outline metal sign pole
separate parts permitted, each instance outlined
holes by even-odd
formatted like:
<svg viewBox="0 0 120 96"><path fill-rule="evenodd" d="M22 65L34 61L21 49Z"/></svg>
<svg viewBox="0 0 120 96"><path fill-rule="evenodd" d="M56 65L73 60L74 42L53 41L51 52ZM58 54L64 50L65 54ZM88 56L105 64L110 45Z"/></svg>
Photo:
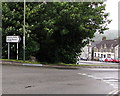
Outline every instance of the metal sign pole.
<svg viewBox="0 0 120 96"><path fill-rule="evenodd" d="M17 61L18 59L18 42L17 44Z"/></svg>
<svg viewBox="0 0 120 96"><path fill-rule="evenodd" d="M8 42L8 59L10 59L10 44Z"/></svg>
<svg viewBox="0 0 120 96"><path fill-rule="evenodd" d="M10 43L17 43L17 61L18 59L18 44L21 40L20 36L6 36L6 41L8 44L8 59L10 59Z"/></svg>

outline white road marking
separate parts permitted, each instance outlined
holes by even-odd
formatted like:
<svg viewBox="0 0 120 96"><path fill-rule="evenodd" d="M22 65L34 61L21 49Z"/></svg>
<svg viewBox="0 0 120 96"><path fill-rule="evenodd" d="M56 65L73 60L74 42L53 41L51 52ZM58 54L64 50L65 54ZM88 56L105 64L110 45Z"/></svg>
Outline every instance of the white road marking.
<svg viewBox="0 0 120 96"><path fill-rule="evenodd" d="M101 78L96 77L92 77L97 80L101 80Z"/></svg>
<svg viewBox="0 0 120 96"><path fill-rule="evenodd" d="M102 68L104 69L100 68L93 68L89 70L98 71L119 71L120 69L112 69Z"/></svg>
<svg viewBox="0 0 120 96"><path fill-rule="evenodd" d="M113 87L114 89L118 89L118 85L116 85L116 83L115 84L111 82L117 82L118 82L118 79L116 79L112 77L100 78L97 77L89 74L83 73L78 73L78 74L89 77L90 78L96 79L97 80L101 80L106 83Z"/></svg>
<svg viewBox="0 0 120 96"><path fill-rule="evenodd" d="M84 74L81 75L88 75L86 74L82 73Z"/></svg>
<svg viewBox="0 0 120 96"><path fill-rule="evenodd" d="M79 73L77 74L84 75L88 75L84 73Z"/></svg>
<svg viewBox="0 0 120 96"><path fill-rule="evenodd" d="M94 78L94 76L90 75L86 75L89 77Z"/></svg>
<svg viewBox="0 0 120 96"><path fill-rule="evenodd" d="M77 73L81 75L83 74L81 73Z"/></svg>
<svg viewBox="0 0 120 96"><path fill-rule="evenodd" d="M118 89L118 86L113 86L114 89Z"/></svg>
<svg viewBox="0 0 120 96"><path fill-rule="evenodd" d="M106 82L106 81L109 82L118 82L118 80L102 80Z"/></svg>
<svg viewBox="0 0 120 96"><path fill-rule="evenodd" d="M114 86L114 84L111 84L109 85Z"/></svg>

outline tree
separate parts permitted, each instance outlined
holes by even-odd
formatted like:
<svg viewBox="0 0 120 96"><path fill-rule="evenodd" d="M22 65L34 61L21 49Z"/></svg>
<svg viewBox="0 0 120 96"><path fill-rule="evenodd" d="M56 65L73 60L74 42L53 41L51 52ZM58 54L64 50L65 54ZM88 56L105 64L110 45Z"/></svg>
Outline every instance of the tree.
<svg viewBox="0 0 120 96"><path fill-rule="evenodd" d="M73 2L75 3L69 2L50 2L46 4L42 3L32 3L28 2L26 5L26 19L27 39L29 40L25 41L31 46L29 39L34 42L33 44L37 45L37 46L32 55L36 56L40 61L45 62L57 62L74 63L76 62L76 58L77 54L81 52L81 48L85 46L94 36L94 33L97 32L103 33L104 31L108 29L106 25L110 23L110 20L107 19L108 13L105 13L105 4L104 4L100 2ZM10 9L10 6L6 7L6 8ZM22 10L18 12L23 12L23 10ZM13 23L13 20L9 22ZM29 50L31 51L35 48L31 49ZM22 7L22 6L18 8L23 8ZM22 18L21 14L19 14L21 17ZM20 4L16 4L20 6ZM28 53L31 54L32 52ZM5 15L4 18L6 18ZM6 24L5 21L4 24Z"/></svg>
<svg viewBox="0 0 120 96"><path fill-rule="evenodd" d="M23 2L5 2L7 3L2 3L2 46L3 46L2 50L3 58L7 58L7 49L6 36L19 35L21 38L21 40L19 44L19 59L23 59L23 24L24 4ZM28 31L26 30L27 31L26 34L26 59L29 59L32 54L37 50L38 50L38 46L39 47L34 40L32 40L29 36L29 29ZM16 59L17 54L16 51L17 50L16 47L16 43L10 43L10 52L11 50L10 55L11 59Z"/></svg>

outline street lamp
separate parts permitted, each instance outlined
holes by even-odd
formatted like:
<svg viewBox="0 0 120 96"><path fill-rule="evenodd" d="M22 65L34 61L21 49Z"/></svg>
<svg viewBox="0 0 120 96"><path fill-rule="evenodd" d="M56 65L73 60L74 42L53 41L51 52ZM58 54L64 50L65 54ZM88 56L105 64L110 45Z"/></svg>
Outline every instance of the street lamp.
<svg viewBox="0 0 120 96"><path fill-rule="evenodd" d="M25 61L25 14L26 6L25 8L26 3L25 0L24 1L24 24L23 29L24 27L23 36L23 61Z"/></svg>
<svg viewBox="0 0 120 96"><path fill-rule="evenodd" d="M25 61L25 31L26 33L25 26L25 20L26 8L26 1L24 0L24 23L23 30L24 28L23 35L23 61ZM46 4L46 1L44 0L43 3L44 4Z"/></svg>

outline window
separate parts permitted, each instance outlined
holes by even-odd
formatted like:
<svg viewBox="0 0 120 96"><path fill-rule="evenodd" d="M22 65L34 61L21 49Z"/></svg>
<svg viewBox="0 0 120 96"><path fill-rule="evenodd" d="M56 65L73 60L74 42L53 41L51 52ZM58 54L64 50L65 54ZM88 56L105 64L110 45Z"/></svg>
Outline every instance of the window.
<svg viewBox="0 0 120 96"><path fill-rule="evenodd" d="M98 50L95 46L94 51L97 52L98 52Z"/></svg>
<svg viewBox="0 0 120 96"><path fill-rule="evenodd" d="M96 58L96 53L94 55Z"/></svg>
<svg viewBox="0 0 120 96"><path fill-rule="evenodd" d="M107 47L105 43L104 46L105 49Z"/></svg>
<svg viewBox="0 0 120 96"><path fill-rule="evenodd" d="M98 57L100 57L100 54L98 54Z"/></svg>
<svg viewBox="0 0 120 96"><path fill-rule="evenodd" d="M101 49L101 52L104 52L104 49Z"/></svg>
<svg viewBox="0 0 120 96"><path fill-rule="evenodd" d="M111 52L111 50L110 48L108 52Z"/></svg>
<svg viewBox="0 0 120 96"><path fill-rule="evenodd" d="M110 58L111 56L111 54L107 54L107 58Z"/></svg>
<svg viewBox="0 0 120 96"><path fill-rule="evenodd" d="M104 55L104 58L106 58L106 55Z"/></svg>
<svg viewBox="0 0 120 96"><path fill-rule="evenodd" d="M101 58L103 58L103 54L101 54Z"/></svg>

